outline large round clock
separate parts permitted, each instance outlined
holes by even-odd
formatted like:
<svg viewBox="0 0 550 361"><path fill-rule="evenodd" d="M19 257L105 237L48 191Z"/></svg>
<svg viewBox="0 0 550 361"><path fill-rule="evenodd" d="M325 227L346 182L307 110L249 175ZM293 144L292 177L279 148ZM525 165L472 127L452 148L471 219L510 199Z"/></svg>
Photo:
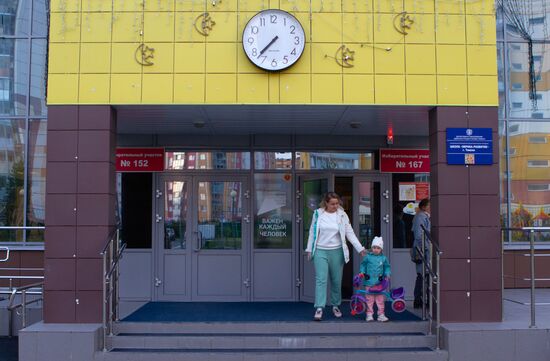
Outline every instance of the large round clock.
<svg viewBox="0 0 550 361"><path fill-rule="evenodd" d="M281 10L269 9L260 12L252 17L243 30L243 48L249 60L258 67L268 71L280 71L288 68L298 61L304 50L305 42L305 34L303 28L298 20L293 15Z"/></svg>

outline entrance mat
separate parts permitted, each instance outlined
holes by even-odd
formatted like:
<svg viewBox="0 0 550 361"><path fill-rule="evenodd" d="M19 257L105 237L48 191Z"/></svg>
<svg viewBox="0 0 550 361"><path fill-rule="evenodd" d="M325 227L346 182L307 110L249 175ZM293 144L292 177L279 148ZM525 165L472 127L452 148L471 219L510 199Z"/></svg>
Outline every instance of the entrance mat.
<svg viewBox="0 0 550 361"><path fill-rule="evenodd" d="M298 302L149 302L121 321L130 322L300 322L312 320L314 309L312 303ZM386 302L386 316L392 321L420 321L419 317L408 311L397 313L392 310L390 302ZM348 302L342 304L341 309L343 315L342 319L347 322L353 321L365 322L365 315L351 316ZM340 321L333 316L331 307L325 307L323 321Z"/></svg>
<svg viewBox="0 0 550 361"><path fill-rule="evenodd" d="M9 338L7 337L0 337L0 361L18 361L18 338L16 337Z"/></svg>

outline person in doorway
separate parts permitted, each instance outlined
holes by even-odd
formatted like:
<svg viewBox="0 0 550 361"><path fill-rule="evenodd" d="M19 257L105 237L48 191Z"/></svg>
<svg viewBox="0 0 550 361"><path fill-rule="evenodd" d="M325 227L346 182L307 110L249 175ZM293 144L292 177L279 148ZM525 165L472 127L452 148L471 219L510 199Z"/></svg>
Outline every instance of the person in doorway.
<svg viewBox="0 0 550 361"><path fill-rule="evenodd" d="M373 287L379 285L384 281L388 282L391 274L391 268L388 260L383 253L384 242L382 237L375 237L372 242L371 250L363 260L360 267L360 274L363 279L363 283L367 292L366 296L367 302L367 306L366 321L369 322L374 320L373 316L374 312L374 303L376 303L377 309L377 320L380 322L386 322L389 320L385 315L384 311L385 307L385 294L375 294L369 293Z"/></svg>
<svg viewBox="0 0 550 361"><path fill-rule="evenodd" d="M325 194L319 208L314 211L309 233L306 251L309 260L313 260L315 271L316 284L315 293L315 309L314 320L321 321L323 316L323 310L326 306L327 288L327 281L330 276L331 286L330 295L333 315L338 318L342 317L342 313L339 308L341 301L341 290L343 267L349 260L349 252L346 242L346 238L350 241L357 252L364 256L366 251L357 238L350 223L349 218L341 206L341 199L339 195L333 192Z"/></svg>
<svg viewBox="0 0 550 361"><path fill-rule="evenodd" d="M422 288L423 284L422 275L422 271L423 263L421 254L417 250L417 248L422 249L424 237L424 229L429 232L431 231L430 214L430 200L426 198L420 201L418 209L413 219L412 229L414 236L413 246L411 249L411 259L416 265L416 272L417 274L414 291L414 308L422 308ZM428 251L426 247L426 257L429 257Z"/></svg>

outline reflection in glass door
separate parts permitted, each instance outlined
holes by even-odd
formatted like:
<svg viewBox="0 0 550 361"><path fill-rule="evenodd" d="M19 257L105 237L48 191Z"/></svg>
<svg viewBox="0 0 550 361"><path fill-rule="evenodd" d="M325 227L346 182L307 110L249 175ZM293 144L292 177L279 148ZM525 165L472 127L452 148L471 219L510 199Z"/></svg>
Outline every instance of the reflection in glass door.
<svg viewBox="0 0 550 361"><path fill-rule="evenodd" d="M362 181L357 182L358 188L357 196L358 200L357 215L358 213L358 233L357 235L362 244L367 248L369 248L373 238L381 235L380 202L380 182ZM385 239L388 246L389 244L388 239Z"/></svg>
<svg viewBox="0 0 550 361"><path fill-rule="evenodd" d="M157 211L155 216L159 241L157 245L158 254L157 271L155 282L158 300L175 301L239 301L248 299L248 265L247 258L249 225L248 204L248 191L246 179L241 177L230 177L214 178L167 176L159 179L162 190L157 189Z"/></svg>
<svg viewBox="0 0 550 361"><path fill-rule="evenodd" d="M249 244L247 235L250 218L248 207L249 192L245 179L234 178L228 179L197 178L194 191L197 196L195 235L192 260L193 267L192 286L193 300L216 301L243 301L248 299L250 281L247 276L248 259L247 252Z"/></svg>
<svg viewBox="0 0 550 361"><path fill-rule="evenodd" d="M157 264L157 273L154 281L157 291L157 299L169 301L191 301L191 287L188 279L191 271L191 259L189 251L189 241L191 234L189 227L190 219L189 206L192 202L192 195L190 191L192 182L190 178L179 177L172 179L162 178L156 193L157 201L157 211L155 215L156 225L164 225L157 228L158 239L163 241L155 247L158 251Z"/></svg>

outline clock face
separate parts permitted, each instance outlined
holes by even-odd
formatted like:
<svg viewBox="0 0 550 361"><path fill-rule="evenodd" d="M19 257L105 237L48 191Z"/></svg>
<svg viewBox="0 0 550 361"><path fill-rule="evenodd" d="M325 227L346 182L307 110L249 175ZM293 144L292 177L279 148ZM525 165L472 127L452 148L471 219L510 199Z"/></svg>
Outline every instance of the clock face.
<svg viewBox="0 0 550 361"><path fill-rule="evenodd" d="M246 25L243 32L243 47L246 54L250 61L257 66L265 70L272 71L279 71L288 68L298 61L304 50L305 42L305 34L303 28L298 20L292 15L284 11L278 10L265 10L256 14Z"/></svg>

